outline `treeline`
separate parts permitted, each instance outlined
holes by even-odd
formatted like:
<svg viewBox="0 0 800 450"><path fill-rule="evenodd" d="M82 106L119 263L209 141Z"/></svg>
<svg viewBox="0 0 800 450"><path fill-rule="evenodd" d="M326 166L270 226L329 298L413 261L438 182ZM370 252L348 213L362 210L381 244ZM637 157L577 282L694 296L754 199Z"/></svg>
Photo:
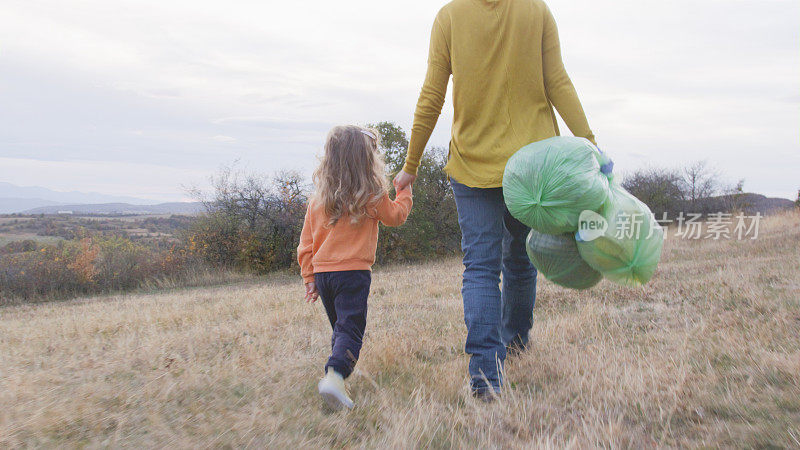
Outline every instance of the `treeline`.
<svg viewBox="0 0 800 450"><path fill-rule="evenodd" d="M12 243L0 248L0 304L33 299L52 299L135 289L150 286L174 286L205 283L217 279L227 279L229 274L261 275L278 270L297 270L296 251L309 196L312 192L311 181L294 172L283 172L271 177L256 173L239 171L229 168L212 177L212 191L208 197L199 192L193 193L204 202L206 212L195 218L171 218L168 224L156 219L143 225L153 233L169 225L174 235L168 238L136 239L114 225L90 221L74 226L53 220L43 219L36 224L38 234L52 233L66 239L51 245L33 240ZM454 201L443 169L446 162L446 150L434 148L425 153L414 188L414 208L406 223L400 228L381 227L377 258L379 265L394 262L428 260L456 253L460 247L460 237ZM380 131L389 177L401 169L408 143L404 130L391 123L383 122L372 126Z"/></svg>
<svg viewBox="0 0 800 450"><path fill-rule="evenodd" d="M681 214L700 214L705 216L714 213L727 213L746 210L752 206L743 190L744 179L733 185L727 185L722 181L719 173L710 168L706 161L698 161L682 168L645 168L623 175L622 186L646 204L658 218L665 216L674 218Z"/></svg>
<svg viewBox="0 0 800 450"><path fill-rule="evenodd" d="M150 286L175 286L207 283L238 276L260 275L279 270L297 271L296 250L309 197L312 192L311 181L294 172L283 172L271 176L229 168L212 177L212 191L208 194L193 192L205 204L206 213L194 218L153 219L142 225L156 237L138 240L121 229L118 223L90 221L77 227L45 219L35 223L36 231L43 233L50 231L67 239L54 244L46 244L32 240L8 244L0 249L0 304L18 300L60 298L133 289ZM377 255L378 264L429 260L456 254L460 248L460 233L454 199L444 169L447 159L447 149L433 148L425 151L414 187L414 207L406 223L398 228L381 227ZM718 175L704 163L697 163L682 169L641 169L622 177L623 186L648 205L658 218L665 213L674 218L680 213L728 212L747 208L741 182L734 186L725 186ZM382 122L371 126L380 132L388 178L402 169L408 142L405 132L395 124ZM158 237L161 230L173 232L169 237Z"/></svg>
<svg viewBox="0 0 800 450"><path fill-rule="evenodd" d="M190 228L189 247L193 253L199 253L210 265L260 274L287 268L296 268L295 253L309 196L313 190L309 182L296 173L284 172L270 179L262 175L237 172L229 169L214 178L212 197L204 200L207 212ZM414 185L414 207L405 225L398 228L381 227L378 245L377 260L379 264L398 262L428 260L456 254L460 248L460 232L455 204L444 167L447 161L447 149L431 148L424 153ZM725 185L720 176L703 161L678 169L649 168L622 175L622 183L625 188L648 205L659 220L665 214L672 219L679 214L741 211L748 207L742 180L733 186ZM394 123L382 122L371 126L379 131L387 169L387 176L392 176L402 169L408 143L406 133Z"/></svg>
<svg viewBox="0 0 800 450"><path fill-rule="evenodd" d="M68 215L28 215L16 214L9 215L7 220L0 221L0 234L31 234L43 237L55 237L70 240L78 239L90 232L92 235L119 236L128 237L136 241L155 236L161 237L174 235L188 228L194 221L194 217L182 215L173 215L166 217L148 217L140 218L135 216L128 218L96 216L91 218ZM134 233L130 232L131 228L135 228L140 232Z"/></svg>

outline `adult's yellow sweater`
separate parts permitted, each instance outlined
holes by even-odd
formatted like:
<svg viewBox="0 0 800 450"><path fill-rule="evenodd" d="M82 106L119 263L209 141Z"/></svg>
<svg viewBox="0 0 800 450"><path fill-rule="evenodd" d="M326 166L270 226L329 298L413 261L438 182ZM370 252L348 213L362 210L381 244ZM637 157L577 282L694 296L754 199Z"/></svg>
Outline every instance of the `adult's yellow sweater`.
<svg viewBox="0 0 800 450"><path fill-rule="evenodd" d="M445 169L449 176L467 186L484 188L501 187L505 164L515 151L527 144L558 135L559 131L554 112L554 106L574 135L595 141L574 87L563 65L556 23L548 7L542 0L454 0L442 8L437 15L432 28L427 73L416 108L404 171L415 175L422 154L441 112L450 75L453 74L453 92L454 114L448 164Z"/></svg>

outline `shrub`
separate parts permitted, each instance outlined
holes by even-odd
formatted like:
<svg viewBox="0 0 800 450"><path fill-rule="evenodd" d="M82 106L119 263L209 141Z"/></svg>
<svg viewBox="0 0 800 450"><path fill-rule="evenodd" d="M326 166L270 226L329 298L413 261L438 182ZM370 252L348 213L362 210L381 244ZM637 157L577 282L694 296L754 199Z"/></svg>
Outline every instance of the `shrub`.
<svg viewBox="0 0 800 450"><path fill-rule="evenodd" d="M679 171L661 168L649 168L637 170L623 179L622 186L629 192L647 205L658 219L665 213L673 217L677 215L683 204L684 198L683 180Z"/></svg>
<svg viewBox="0 0 800 450"><path fill-rule="evenodd" d="M212 199L203 199L207 212L197 220L184 237L188 249L214 266L261 274L295 265L295 251L298 243L307 202L306 192L300 175L293 172L282 172L271 180L257 174L238 172L226 167L213 181L214 191Z"/></svg>
<svg viewBox="0 0 800 450"><path fill-rule="evenodd" d="M55 245L43 245L30 241L9 244L0 251L0 303L11 299L56 298L133 289L157 280L169 279L178 280L191 276L201 265L190 253L173 245L149 246L118 236L98 236L62 241Z"/></svg>

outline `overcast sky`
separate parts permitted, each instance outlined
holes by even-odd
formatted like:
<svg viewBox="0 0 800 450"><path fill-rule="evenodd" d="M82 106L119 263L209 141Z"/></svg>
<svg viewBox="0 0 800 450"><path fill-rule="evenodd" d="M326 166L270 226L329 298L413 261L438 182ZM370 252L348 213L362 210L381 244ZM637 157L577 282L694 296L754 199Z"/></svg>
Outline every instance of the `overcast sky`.
<svg viewBox="0 0 800 450"><path fill-rule="evenodd" d="M443 1L415 0L384 2L361 0L251 1L155 0L1 0L0 5L0 181L63 190L95 191L164 201L184 198L183 185L201 185L221 166L237 160L242 167L269 174L285 168L311 173L327 130L335 124L395 121L408 131L425 71L430 26ZM549 4L559 25L565 62L602 148L613 155L618 170L630 170L647 165L676 166L705 158L731 181L745 178L745 190L792 198L800 187L800 5L797 0L550 0ZM449 140L452 107L449 98L430 145L446 146Z"/></svg>

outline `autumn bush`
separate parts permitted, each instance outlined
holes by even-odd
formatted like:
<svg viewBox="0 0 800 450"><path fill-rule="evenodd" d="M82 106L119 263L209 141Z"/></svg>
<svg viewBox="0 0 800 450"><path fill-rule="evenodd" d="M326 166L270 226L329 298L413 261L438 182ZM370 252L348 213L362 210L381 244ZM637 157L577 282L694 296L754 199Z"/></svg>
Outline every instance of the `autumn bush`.
<svg viewBox="0 0 800 450"><path fill-rule="evenodd" d="M189 277L203 265L200 259L190 251L183 247L165 242L160 245L138 243L124 237L98 235L60 242L54 245L46 245L32 241L10 244L0 249L0 303L21 299L25 300L59 298L81 295L134 289L150 282L166 279L181 280Z"/></svg>

